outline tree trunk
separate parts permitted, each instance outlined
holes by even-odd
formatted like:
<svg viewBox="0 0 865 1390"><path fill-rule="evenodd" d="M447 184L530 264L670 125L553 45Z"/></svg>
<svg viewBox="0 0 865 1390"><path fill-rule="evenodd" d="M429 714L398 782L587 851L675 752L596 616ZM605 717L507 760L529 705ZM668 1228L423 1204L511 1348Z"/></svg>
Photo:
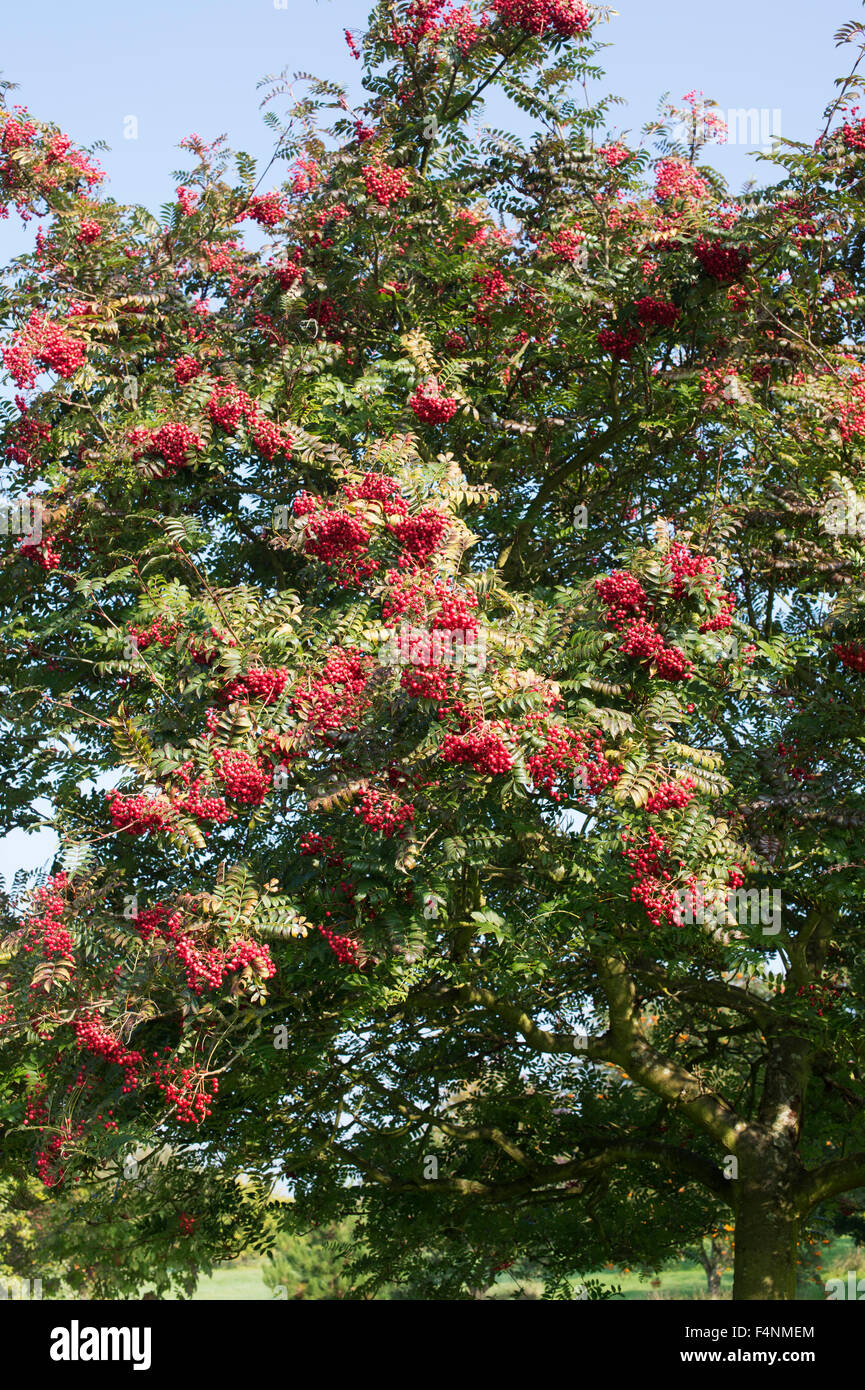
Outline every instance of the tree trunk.
<svg viewBox="0 0 865 1390"><path fill-rule="evenodd" d="M735 1235L733 1300L795 1300L796 1283L799 1225L791 1192L747 1186L739 1193Z"/></svg>
<svg viewBox="0 0 865 1390"><path fill-rule="evenodd" d="M702 1241L697 1250L697 1257L706 1274L708 1298L712 1300L718 1300L721 1296L721 1282L724 1260L727 1253L724 1243L714 1236L710 1240L708 1252Z"/></svg>

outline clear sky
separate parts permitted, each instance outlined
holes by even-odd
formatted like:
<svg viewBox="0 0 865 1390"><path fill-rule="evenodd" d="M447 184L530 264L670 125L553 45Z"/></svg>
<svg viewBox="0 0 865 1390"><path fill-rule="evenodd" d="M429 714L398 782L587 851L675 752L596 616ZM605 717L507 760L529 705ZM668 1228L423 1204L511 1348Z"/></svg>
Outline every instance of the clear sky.
<svg viewBox="0 0 865 1390"><path fill-rule="evenodd" d="M105 158L114 197L155 207L173 196L172 170L184 163L176 141L194 131L208 139L225 131L233 145L262 156L269 148L269 134L261 122L255 83L266 74L299 70L357 83L358 68L341 37L344 28L363 29L367 11L366 0L122 0L39 0L39 4L7 0L3 22L2 60L5 77L21 84L16 96L38 116L54 119L79 143L105 139L113 148ZM780 111L782 134L795 138L814 138L821 109L833 95L833 78L846 70L851 49L836 51L832 36L841 23L862 13L855 0L729 0L710 6L694 0L618 0L618 15L599 32L613 45L605 54L610 90L626 97L629 104L613 113L623 130L636 129L654 113L659 96L668 90L676 99L695 87L716 100L724 111L741 107ZM718 152L718 163L737 188L755 164L743 146L732 146ZM137 117L138 139L123 139L125 117Z"/></svg>
<svg viewBox="0 0 865 1390"><path fill-rule="evenodd" d="M173 170L186 162L177 140L194 131L209 140L225 132L231 145L263 159L269 155L272 137L262 123L256 83L267 74L302 71L347 82L359 98L358 71L343 40L343 29L364 29L367 0L71 0L6 0L2 38L3 77L20 84L11 99L27 105L37 117L54 120L80 145L103 139L112 147L99 158L109 175L111 194L121 202L141 202L154 209L174 196ZM614 109L611 118L620 132L635 131L655 113L659 97L667 91L676 100L693 88L716 100L724 113L739 108L780 113L780 133L791 139L814 139L823 109L835 94L834 78L849 71L855 51L834 47L833 34L845 20L862 16L856 0L730 0L715 6L692 0L618 0L618 15L599 32L611 45L602 56L609 76L600 89L624 96L628 104ZM53 850L50 836L0 840L0 869L9 881L16 868L40 865ZM752 146L736 141L712 152L712 160L737 190L748 177L765 178L769 171L754 160ZM0 259L23 249L22 233L12 218L0 224ZM137 121L137 139L123 138L128 116Z"/></svg>

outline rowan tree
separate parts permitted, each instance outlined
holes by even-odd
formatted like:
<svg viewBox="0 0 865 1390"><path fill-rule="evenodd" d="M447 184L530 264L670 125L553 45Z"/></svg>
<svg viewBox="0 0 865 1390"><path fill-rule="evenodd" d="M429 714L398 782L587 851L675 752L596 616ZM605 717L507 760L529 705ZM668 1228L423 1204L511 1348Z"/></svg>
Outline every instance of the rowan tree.
<svg viewBox="0 0 865 1390"><path fill-rule="evenodd" d="M735 1226L735 1298L794 1298L798 1240L812 1216L865 1183L861 1088L863 587L865 373L861 366L864 128L848 78L814 143L780 142L767 185L734 197L705 159L718 118L693 92L634 139L608 134L609 99L592 102L604 12L579 0L383 1L348 46L359 59L359 93L317 80L299 102L277 78L268 93L275 157L261 173L247 155L190 135L175 198L158 216L111 200L93 155L20 106L0 110L0 187L5 208L37 224L33 248L2 279L3 363L15 396L4 408L3 450L11 520L2 562L4 829L50 823L63 840L54 872L7 916L1 1003L5 1163L32 1163L50 1189L121 1182L126 1157L171 1145L171 1174L155 1189L203 1260L223 1245L228 1213L248 1200L236 1176L288 1183L297 1222L357 1218L360 1290L408 1280L432 1297L463 1297L516 1259L544 1268L549 1296L603 1295L589 1274L607 1261L652 1266L726 1222ZM479 102L494 88L519 107L522 136L474 128ZM154 1214L130 1186L127 1217L146 1249Z"/></svg>

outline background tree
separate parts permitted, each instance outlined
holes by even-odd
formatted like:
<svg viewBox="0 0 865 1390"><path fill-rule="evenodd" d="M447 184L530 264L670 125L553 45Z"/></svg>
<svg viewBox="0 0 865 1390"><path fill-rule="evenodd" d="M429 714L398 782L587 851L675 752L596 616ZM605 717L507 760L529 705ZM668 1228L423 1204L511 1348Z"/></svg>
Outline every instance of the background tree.
<svg viewBox="0 0 865 1390"><path fill-rule="evenodd" d="M710 1299L716 1300L721 1297L722 1276L731 1268L732 1254L732 1242L723 1232L713 1232L696 1246L693 1251L687 1251L688 1256L692 1254L705 1272L707 1283L707 1294Z"/></svg>
<svg viewBox="0 0 865 1390"><path fill-rule="evenodd" d="M517 1256L545 1267L548 1296L563 1297L602 1260L656 1263L734 1215L736 1298L792 1298L802 1223L865 1181L862 1123L862 519L862 124L847 109L857 78L844 87L815 146L783 142L780 184L734 200L701 157L713 125L698 101L664 111L642 145L604 138L605 100L586 106L575 86L596 79L598 11L575 0L494 0L494 4L380 3L364 35L346 37L363 62L364 102L322 80L273 127L286 180L267 192L248 157L191 136L183 144L192 162L160 219L99 196L99 168L62 133L17 108L0 113L0 184L6 204L41 220L34 247L3 278L4 365L18 393L6 410L4 457L21 538L2 557L4 828L37 824L43 797L65 846L54 873L10 919L3 947L4 1146L54 1190L121 1166L137 1145L170 1142L175 1160L159 1200L194 1223L201 1256L222 1246L239 1174L285 1177L306 1220L333 1223L358 1208L358 1291L427 1276L430 1297L464 1296ZM471 136L471 110L493 85L520 107L535 134ZM225 1201L209 1214L202 1153ZM251 219L273 238L260 248L241 234Z"/></svg>
<svg viewBox="0 0 865 1390"><path fill-rule="evenodd" d="M344 1222L337 1225L317 1228L305 1233L283 1233L270 1253L262 1275L265 1283L278 1297L295 1300L333 1300L343 1298L352 1291L344 1273L352 1230L352 1222Z"/></svg>

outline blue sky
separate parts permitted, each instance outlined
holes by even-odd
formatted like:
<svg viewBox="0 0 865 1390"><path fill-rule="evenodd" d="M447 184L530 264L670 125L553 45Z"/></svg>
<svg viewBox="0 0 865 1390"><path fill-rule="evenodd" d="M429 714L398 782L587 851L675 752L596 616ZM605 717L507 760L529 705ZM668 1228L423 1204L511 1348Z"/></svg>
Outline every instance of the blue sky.
<svg viewBox="0 0 865 1390"><path fill-rule="evenodd" d="M269 134L261 123L256 82L267 73L301 70L357 83L358 65L351 59L342 36L343 28L363 29L367 0L158 0L132 5L111 0L40 0L40 4L8 4L4 18L2 59L5 77L21 84L16 96L40 116L52 117L80 143L104 138L113 148L105 160L114 197L155 207L174 195L170 171L184 162L176 141L194 130L208 139L226 131L232 144L262 157L269 150ZM821 110L833 94L833 78L844 70L851 49L836 51L831 37L841 23L861 12L852 0L728 0L716 7L689 0L619 0L617 17L600 31L613 45L604 54L609 74L608 89L627 97L629 105L613 113L623 129L636 129L655 112L658 97L667 90L676 98L695 87L723 108L780 109L782 134L795 138L813 138ZM718 151L718 164L737 187L755 166L746 149L737 145ZM123 139L124 117L137 117L138 139Z"/></svg>
<svg viewBox="0 0 865 1390"><path fill-rule="evenodd" d="M38 117L55 120L79 144L104 139L112 149L99 158L109 174L111 194L121 202L140 202L154 209L174 196L173 170L186 162L177 140L194 131L209 139L226 132L230 144L265 160L272 140L262 123L256 82L269 73L305 71L358 86L359 65L350 58L341 31L365 27L366 0L150 0L136 5L109 0L40 0L39 4L7 3L3 24L3 77L21 84L11 98L28 106ZM628 105L614 109L611 119L620 131L636 130L655 113L659 96L668 91L675 100L693 88L716 100L724 114L732 108L780 111L780 133L793 139L812 139L819 128L820 113L834 93L833 79L849 70L854 50L834 48L833 33L844 21L862 14L853 0L730 0L713 7L692 0L618 0L618 14L599 32L611 45L601 57L609 76L599 89L626 97ZM50 835L0 840L0 869L9 880L17 867L37 867L53 850ZM748 177L765 178L768 170L753 159L753 149L739 142L715 149L712 160L737 190ZM0 257L4 260L25 245L18 225L0 221ZM137 120L137 139L124 139L124 123L130 115Z"/></svg>

